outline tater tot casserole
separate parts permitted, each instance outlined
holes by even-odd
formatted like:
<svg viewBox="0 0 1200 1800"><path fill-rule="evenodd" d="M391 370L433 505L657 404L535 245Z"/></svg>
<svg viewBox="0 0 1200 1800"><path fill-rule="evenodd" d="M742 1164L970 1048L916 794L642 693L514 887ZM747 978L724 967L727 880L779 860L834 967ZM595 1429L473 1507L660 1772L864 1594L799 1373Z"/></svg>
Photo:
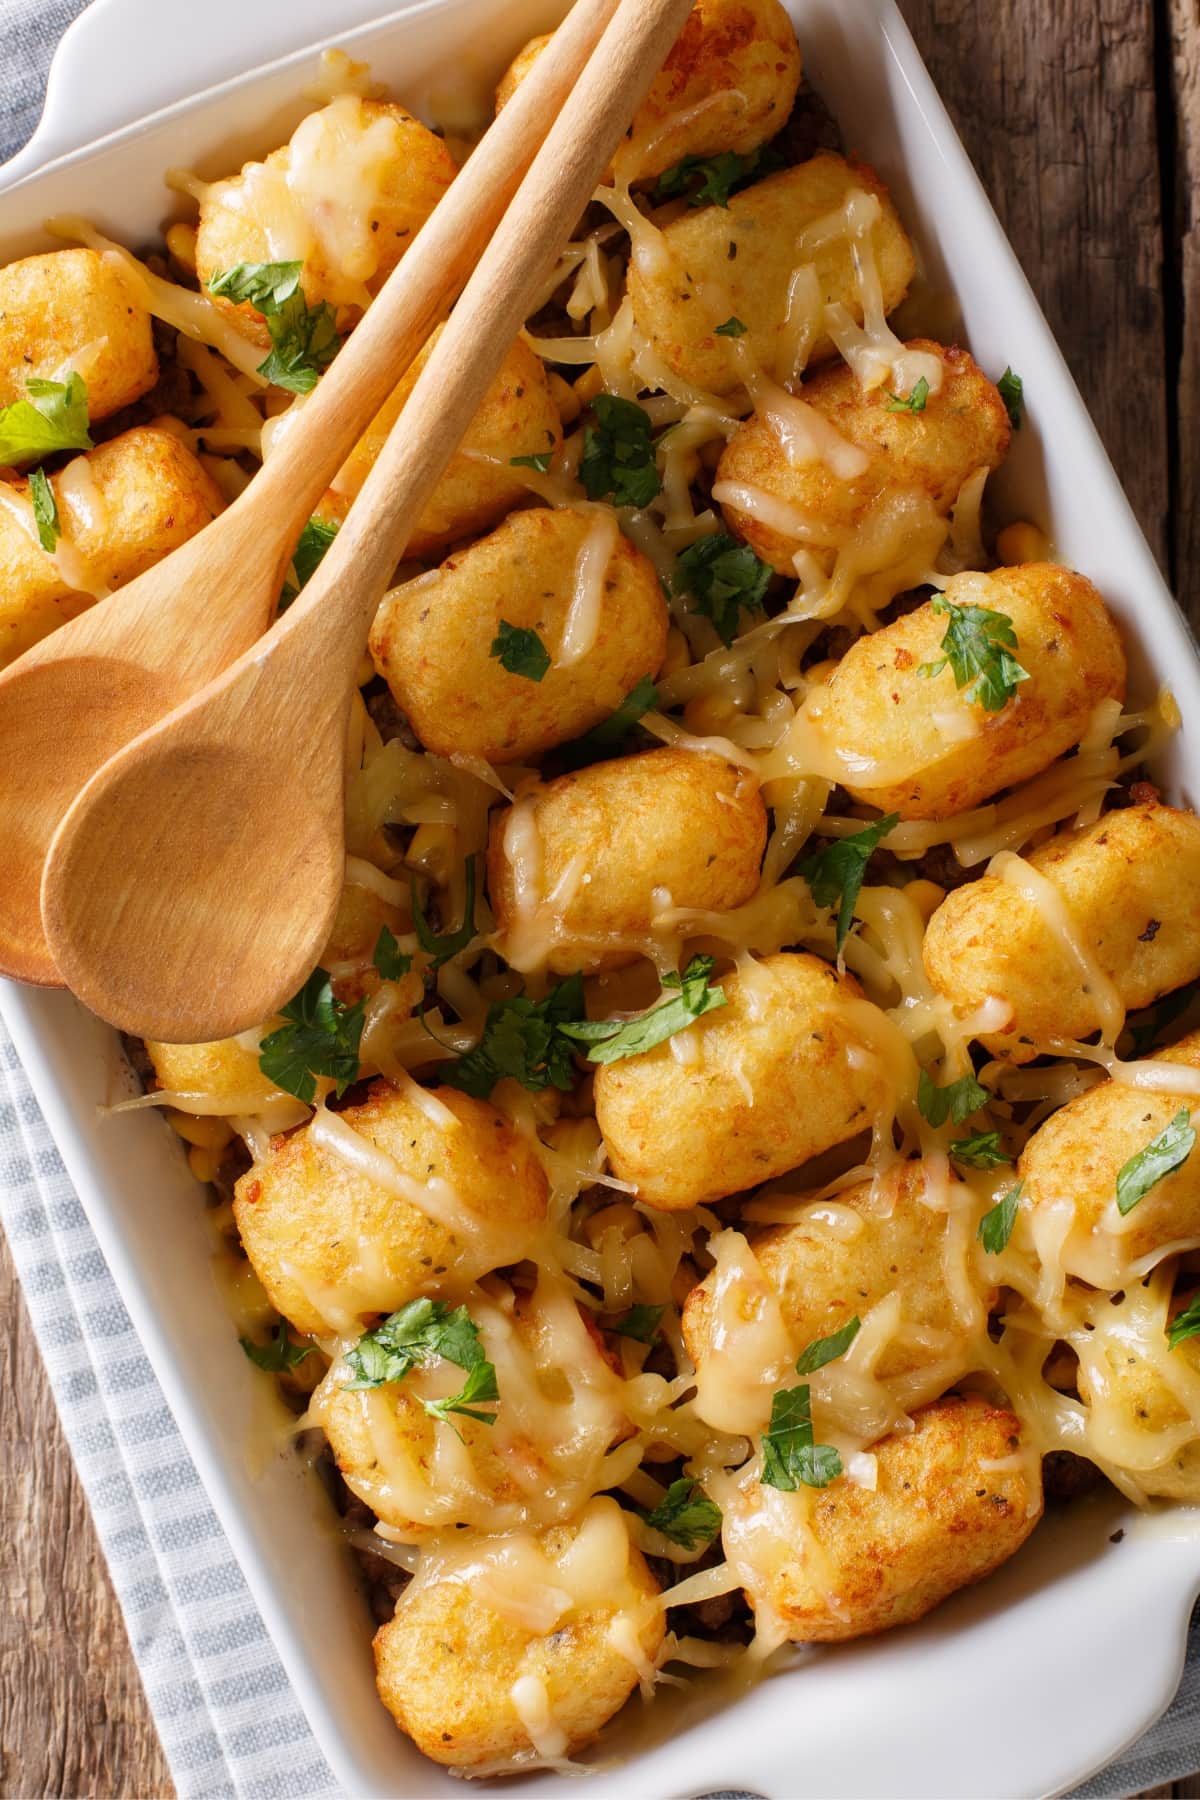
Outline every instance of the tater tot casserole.
<svg viewBox="0 0 1200 1800"><path fill-rule="evenodd" d="M573 1767L626 1703L719 1669L741 1682L787 1665L794 1646L843 1642L910 1624L1016 1555L1049 1506L1110 1484L1131 1502L1200 1501L1200 822L1155 785L1156 756L1181 723L1171 692L1138 690L1098 570L1064 568L1042 521L1001 513L987 491L1039 396L933 332L939 306L898 207L819 102L780 0L700 0L420 520L373 625L347 736L345 892L322 961L277 1018L216 1044L127 1043L145 1092L125 1105L162 1108L201 1184L236 1331L278 1414L273 1453L316 1462L373 1608L379 1697L423 1754L465 1777ZM287 443L288 428L478 140L421 120L340 53L326 57L326 93L288 139L214 180L169 173L188 210L156 245L118 245L84 218L51 222L62 247L0 269L0 667L203 529ZM336 476L295 548L281 610L315 571L404 409L436 331ZM520 50L495 95L503 107L548 41Z"/></svg>

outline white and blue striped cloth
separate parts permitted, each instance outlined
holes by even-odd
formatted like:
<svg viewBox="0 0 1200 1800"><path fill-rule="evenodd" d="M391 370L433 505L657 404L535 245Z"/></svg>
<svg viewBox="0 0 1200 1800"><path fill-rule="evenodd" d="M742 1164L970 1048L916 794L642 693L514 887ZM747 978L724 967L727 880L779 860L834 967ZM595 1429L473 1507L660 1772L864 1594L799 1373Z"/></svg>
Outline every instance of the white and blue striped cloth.
<svg viewBox="0 0 1200 1800"><path fill-rule="evenodd" d="M71 1450L89 1501L164 1750L181 1800L337 1800L340 1791L314 1741L219 1523L208 1501L15 1055L0 1032L0 1212ZM15 152L36 125L47 66L57 37L87 0L0 0L0 163ZM1174 1707L1126 1755L1079 1791L1079 1796L1119 1797L1175 1778L1200 1767L1200 1632L1194 1628L1184 1681Z"/></svg>

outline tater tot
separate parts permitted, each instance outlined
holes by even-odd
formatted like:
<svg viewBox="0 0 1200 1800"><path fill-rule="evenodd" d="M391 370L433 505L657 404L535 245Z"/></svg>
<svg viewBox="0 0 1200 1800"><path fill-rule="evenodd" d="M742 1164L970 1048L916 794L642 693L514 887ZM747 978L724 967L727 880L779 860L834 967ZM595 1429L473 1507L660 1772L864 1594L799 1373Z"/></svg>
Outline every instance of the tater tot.
<svg viewBox="0 0 1200 1800"><path fill-rule="evenodd" d="M542 1527L568 1520L598 1489L613 1485L642 1455L632 1443L623 1469L606 1460L613 1442L630 1434L620 1397L620 1386L561 1278L542 1277L534 1295L519 1295L511 1306L476 1288L467 1298L468 1310L496 1372L499 1400L492 1424L456 1414L452 1424L435 1420L421 1403L458 1392L463 1382L463 1370L444 1361L373 1390L348 1390L349 1370L337 1359L313 1399L310 1415L325 1431L346 1484L404 1541L420 1543L451 1527L468 1526L492 1533L528 1525Z"/></svg>
<svg viewBox="0 0 1200 1800"><path fill-rule="evenodd" d="M444 142L397 104L344 95L302 120L289 142L259 162L248 162L238 175L205 186L195 241L196 268L203 289L212 277L245 262L302 261L301 281L307 303L363 308L393 269L456 175L456 165ZM269 341L262 317L250 304L236 305L222 298L217 301L255 342Z"/></svg>
<svg viewBox="0 0 1200 1800"><path fill-rule="evenodd" d="M37 541L27 481L4 485L14 501L0 505L0 668L94 603L94 592L83 590L81 583L103 590L122 586L192 537L224 507L221 495L198 459L173 434L148 426L130 430L74 460L49 478L62 532L56 554L46 553Z"/></svg>
<svg viewBox="0 0 1200 1800"><path fill-rule="evenodd" d="M0 406L26 399L29 377L64 380L68 371L77 372L86 383L89 419L101 420L134 401L153 387L159 375L149 313L140 302L120 261L86 248L71 248L25 258L0 269Z"/></svg>
<svg viewBox="0 0 1200 1800"><path fill-rule="evenodd" d="M874 1445L878 1483L873 1490L841 1476L825 1489L788 1493L750 1481L724 1507L723 1540L727 1559L742 1579L752 1608L774 1616L793 1642L833 1642L869 1635L919 1619L957 1590L985 1578L1015 1553L1031 1532L1042 1511L1042 1485L1036 1461L1021 1453L1021 1428L1015 1413L979 1398L948 1397L915 1413L911 1430L894 1433Z"/></svg>
<svg viewBox="0 0 1200 1800"><path fill-rule="evenodd" d="M1087 1409L1087 1451L1136 1484L1144 1495L1193 1503L1200 1501L1200 1340L1187 1337L1170 1349L1159 1299L1137 1282L1117 1301L1104 1300L1098 1329L1079 1335L1078 1391ZM1183 1305L1179 1301L1169 1309L1173 1315Z"/></svg>
<svg viewBox="0 0 1200 1800"><path fill-rule="evenodd" d="M145 1046L153 1064L159 1087L187 1097L194 1104L188 1109L210 1113L256 1114L288 1098L260 1071L257 1053L233 1038L192 1045L163 1043L147 1040Z"/></svg>
<svg viewBox="0 0 1200 1800"><path fill-rule="evenodd" d="M761 1230L750 1240L754 1258L777 1298L794 1359L808 1344L837 1332L854 1315L868 1321L872 1310L895 1295L884 1350L871 1364L873 1376L887 1385L903 1409L936 1398L969 1368L969 1339L946 1277L945 1253L953 1215L973 1202L963 1183L935 1181L937 1210L925 1202L925 1165L915 1161L900 1164L883 1178L838 1193L835 1200L812 1201L796 1223ZM723 1325L737 1315L738 1299L716 1269L689 1294L683 1313L683 1330L704 1397L705 1376ZM718 1319L717 1294L726 1310Z"/></svg>
<svg viewBox="0 0 1200 1800"><path fill-rule="evenodd" d="M556 451L562 440L561 424L543 363L521 338L509 351L458 449L441 477L409 540L408 555L418 558L491 528L514 506L529 498L529 490L512 466L512 458ZM432 335L349 457L317 509L321 519L340 523L376 460L441 332Z"/></svg>
<svg viewBox="0 0 1200 1800"><path fill-rule="evenodd" d="M853 372L844 365L819 372L803 385L801 397L869 459L865 471L851 478L840 476L823 460L791 462L777 431L759 415L752 415L731 436L717 467L715 496L731 529L779 572L794 577L796 552L806 551L828 575L843 543L876 609L926 574L945 538L950 510L962 485L976 469L999 467L1007 451L1012 431L1000 394L966 352L918 338L905 348L941 360L944 379L919 413L890 410L887 385L864 392ZM738 504L739 495L768 497L761 516Z"/></svg>
<svg viewBox="0 0 1200 1800"><path fill-rule="evenodd" d="M683 1034L639 1055L598 1068L594 1086L596 1114L615 1174L636 1186L640 1200L666 1211L711 1202L771 1180L872 1126L884 1103L889 1084L876 1057L864 1054L878 1010L862 999L858 984L814 955L783 953L721 977L727 1003L705 1015Z"/></svg>
<svg viewBox="0 0 1200 1800"><path fill-rule="evenodd" d="M480 1274L522 1257L545 1213L548 1189L540 1164L511 1123L488 1105L451 1089L399 1089L378 1080L363 1102L334 1115L318 1113L312 1124L271 1144L271 1153L238 1181L234 1210L244 1246L276 1309L303 1332L354 1331L365 1314L391 1311L417 1295L459 1296Z"/></svg>
<svg viewBox="0 0 1200 1800"><path fill-rule="evenodd" d="M779 0L699 0L634 119L630 141L617 158L618 172L627 182L659 175L686 157L753 150L780 131L791 111L800 82L801 60L792 23ZM524 47L503 77L497 92L498 109L508 101L550 39L539 36Z"/></svg>
<svg viewBox="0 0 1200 1800"><path fill-rule="evenodd" d="M1008 1024L980 1038L992 1054L1011 1062L1028 1062L1048 1041L1085 1038L1102 1024L1101 1009L1067 940L1068 931L1085 958L1110 981L1126 1010L1142 1007L1200 974L1200 923L1195 898L1200 885L1200 820L1194 814L1154 803L1114 810L1088 828L1064 832L1028 855L1031 878L1018 860L1009 865L1010 879L990 873L951 892L929 921L923 947L925 968L934 987L965 1015L991 1000L1010 1009ZM1052 891L1043 895L1039 875Z"/></svg>
<svg viewBox="0 0 1200 1800"><path fill-rule="evenodd" d="M1117 1178L1121 1169L1195 1102L1177 1093L1155 1092L1111 1080L1083 1093L1052 1114L1031 1136L1021 1156L1018 1172L1025 1185L1025 1223L1031 1228L1034 1245L1052 1236L1062 1271L1103 1289L1114 1290L1137 1278L1164 1255L1200 1242L1200 1154L1194 1149L1178 1169L1160 1179L1123 1217L1117 1207ZM1200 1068L1200 1031L1150 1059L1155 1063Z"/></svg>
<svg viewBox="0 0 1200 1800"><path fill-rule="evenodd" d="M863 316L848 235L836 231L805 256L797 245L804 230L838 211L856 190L878 199L881 216L868 235L879 269L885 311L892 311L904 297L915 266L912 248L885 188L870 168L824 151L807 162L775 174L733 196L727 207L708 206L683 214L662 229L662 255L635 255L629 265L628 286L635 317L651 348L676 375L701 388L724 395L743 385L742 366L726 339L715 335L715 327L733 314L747 327L746 343L761 365L785 381L797 374L794 331L786 329L789 287L800 263L814 264L822 303L843 303L859 324ZM808 352L809 363L834 354L832 339L819 332Z"/></svg>
<svg viewBox="0 0 1200 1800"><path fill-rule="evenodd" d="M938 659L948 620L929 602L852 645L809 714L848 769L844 784L859 801L905 819L943 819L977 805L1001 789L1034 776L1082 739L1100 701L1125 698L1125 658L1119 635L1099 593L1086 578L1050 563L949 577L943 589L949 603L998 611L1010 619L1018 642L1013 654L1029 676L1000 710L991 712L958 692L950 668L929 679L919 671Z"/></svg>
<svg viewBox="0 0 1200 1800"><path fill-rule="evenodd" d="M397 1603L395 1616L375 1634L377 1680L382 1699L400 1726L430 1758L451 1768L481 1772L489 1765L572 1753L592 1741L654 1664L666 1630L656 1581L629 1536L625 1517L611 1498L592 1500L575 1524L554 1527L537 1536L524 1532L490 1537L467 1532L439 1541Z"/></svg>
<svg viewBox="0 0 1200 1800"><path fill-rule="evenodd" d="M641 678L657 674L665 652L669 616L654 565L619 532L607 507L587 512L539 507L513 513L492 534L448 559L439 570L391 591L379 608L369 643L374 661L425 747L443 756L466 754L501 764L527 759L585 732L615 710ZM492 649L503 624L535 632L553 661L538 681L507 670ZM567 625L587 629L588 646L567 661ZM608 558L599 580L589 563L597 553ZM582 615L595 604L594 630Z"/></svg>
<svg viewBox="0 0 1200 1800"><path fill-rule="evenodd" d="M557 974L615 968L636 960L651 933L655 914L669 908L727 909L742 904L756 890L768 823L756 778L713 754L667 748L592 766L535 787L493 817L487 859L489 893L497 921L499 949L522 972L544 967Z"/></svg>

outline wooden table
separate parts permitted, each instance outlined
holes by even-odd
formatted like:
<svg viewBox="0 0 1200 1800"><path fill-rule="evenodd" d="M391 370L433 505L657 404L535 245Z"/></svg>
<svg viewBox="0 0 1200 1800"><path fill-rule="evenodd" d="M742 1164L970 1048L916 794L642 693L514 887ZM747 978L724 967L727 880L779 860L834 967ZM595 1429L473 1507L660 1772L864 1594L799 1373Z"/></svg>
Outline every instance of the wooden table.
<svg viewBox="0 0 1200 1800"><path fill-rule="evenodd" d="M917 40L1063 347L1154 550L1196 623L1200 622L1200 233L1193 202L1200 168L1200 0L900 0ZM0 1624L0 1793L10 1797L118 1795L131 1800L171 1794L171 1785L82 1495L61 1435L6 1253L0 1249ZM1200 1796L1195 1778L1154 1793Z"/></svg>

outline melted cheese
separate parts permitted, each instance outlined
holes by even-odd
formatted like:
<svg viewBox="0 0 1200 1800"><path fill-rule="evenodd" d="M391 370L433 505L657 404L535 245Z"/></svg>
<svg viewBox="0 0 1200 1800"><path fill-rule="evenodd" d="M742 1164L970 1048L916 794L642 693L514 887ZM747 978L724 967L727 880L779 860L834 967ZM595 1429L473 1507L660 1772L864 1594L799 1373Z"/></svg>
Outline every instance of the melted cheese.
<svg viewBox="0 0 1200 1800"><path fill-rule="evenodd" d="M610 510L600 507L589 510L591 524L578 553L574 569L572 597L554 665L560 668L572 667L584 658L593 647L599 632L605 593L606 575L618 541L617 520Z"/></svg>

